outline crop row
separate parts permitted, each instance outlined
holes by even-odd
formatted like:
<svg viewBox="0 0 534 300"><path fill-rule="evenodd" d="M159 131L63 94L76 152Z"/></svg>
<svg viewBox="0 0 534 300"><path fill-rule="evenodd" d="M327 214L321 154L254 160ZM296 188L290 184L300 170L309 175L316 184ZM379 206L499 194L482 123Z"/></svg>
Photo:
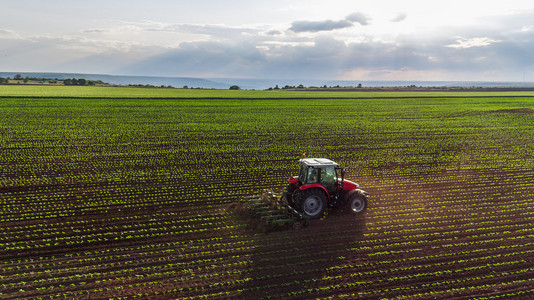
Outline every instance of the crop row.
<svg viewBox="0 0 534 300"><path fill-rule="evenodd" d="M505 113L503 109L531 105L523 98L429 99L286 99L282 100L204 99L116 99L9 99L0 103L5 116L0 122L2 155L0 233L1 254L0 297L9 299L49 297L126 298L149 297L279 297L433 297L487 295L528 295L534 266L526 257L532 255L533 182L531 115ZM332 158L347 168L347 177L356 181L371 194L370 206L362 219L334 211L302 230L261 235L247 229L245 222L226 213L229 203L263 188L283 189L289 176L297 171L296 161L301 153Z"/></svg>

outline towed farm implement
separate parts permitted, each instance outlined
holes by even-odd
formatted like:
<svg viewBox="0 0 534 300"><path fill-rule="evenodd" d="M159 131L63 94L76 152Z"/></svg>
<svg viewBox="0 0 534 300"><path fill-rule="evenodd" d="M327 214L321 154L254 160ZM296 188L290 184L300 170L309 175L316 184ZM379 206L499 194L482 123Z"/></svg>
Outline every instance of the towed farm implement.
<svg viewBox="0 0 534 300"><path fill-rule="evenodd" d="M248 219L252 227L265 232L294 228L295 229L308 226L311 219L317 219L322 217L328 208L344 208L354 214L361 214L368 206L368 194L359 188L357 183L344 179L345 170L332 160L323 158L308 158L299 160L300 168L299 175L288 179L288 184L280 197L270 190L264 190L259 194L246 197L234 204L229 208L240 217Z"/></svg>

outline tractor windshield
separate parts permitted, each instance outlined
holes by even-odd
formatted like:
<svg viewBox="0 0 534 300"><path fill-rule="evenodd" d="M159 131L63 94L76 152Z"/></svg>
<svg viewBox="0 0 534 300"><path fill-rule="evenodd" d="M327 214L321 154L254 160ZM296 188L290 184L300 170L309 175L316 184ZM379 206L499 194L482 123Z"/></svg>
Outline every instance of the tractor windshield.
<svg viewBox="0 0 534 300"><path fill-rule="evenodd" d="M318 169L311 167L305 166L301 166L301 168L299 174L299 181L303 183L303 184L310 183L314 183L318 182L319 173L320 169Z"/></svg>
<svg viewBox="0 0 534 300"><path fill-rule="evenodd" d="M318 182L318 176L319 170L315 168L308 168L308 172L307 181L305 182L310 183L314 183Z"/></svg>
<svg viewBox="0 0 534 300"><path fill-rule="evenodd" d="M334 167L328 167L321 169L321 183L326 184L335 184L337 180L337 175Z"/></svg>

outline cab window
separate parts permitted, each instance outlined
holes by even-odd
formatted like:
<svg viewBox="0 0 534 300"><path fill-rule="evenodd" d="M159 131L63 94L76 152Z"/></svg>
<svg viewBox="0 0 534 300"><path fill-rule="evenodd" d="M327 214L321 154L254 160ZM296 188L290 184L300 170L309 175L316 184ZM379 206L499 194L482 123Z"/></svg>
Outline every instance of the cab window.
<svg viewBox="0 0 534 300"><path fill-rule="evenodd" d="M300 182L305 183L307 182L307 168L305 166L301 166L299 173L299 175L298 177Z"/></svg>
<svg viewBox="0 0 534 300"><path fill-rule="evenodd" d="M334 167L329 167L321 169L321 182L324 184L331 184L335 183L337 179L337 175Z"/></svg>
<svg viewBox="0 0 534 300"><path fill-rule="evenodd" d="M320 170L313 168L308 168L307 181L305 182L310 183L317 183L319 178L318 178L319 176L318 171Z"/></svg>

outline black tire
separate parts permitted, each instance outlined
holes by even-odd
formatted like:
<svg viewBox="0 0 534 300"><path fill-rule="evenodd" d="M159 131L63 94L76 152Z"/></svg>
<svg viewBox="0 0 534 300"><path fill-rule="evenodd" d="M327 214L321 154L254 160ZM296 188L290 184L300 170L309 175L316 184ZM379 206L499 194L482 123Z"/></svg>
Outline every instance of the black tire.
<svg viewBox="0 0 534 300"><path fill-rule="evenodd" d="M347 210L354 214L359 214L363 212L364 212L367 207L367 199L362 195L361 194L354 191L349 195L347 200L346 207Z"/></svg>
<svg viewBox="0 0 534 300"><path fill-rule="evenodd" d="M316 188L312 188L301 192L298 198L297 205L298 209L305 215L306 215L311 219L316 219L322 217L326 208L326 197L324 192Z"/></svg>

